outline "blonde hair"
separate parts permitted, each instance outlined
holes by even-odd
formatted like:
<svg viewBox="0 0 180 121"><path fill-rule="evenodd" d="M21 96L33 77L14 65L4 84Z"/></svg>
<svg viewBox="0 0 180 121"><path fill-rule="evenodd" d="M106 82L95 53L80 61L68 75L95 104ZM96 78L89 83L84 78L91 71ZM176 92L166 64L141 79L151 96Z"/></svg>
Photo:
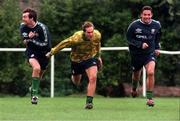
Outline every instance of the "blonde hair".
<svg viewBox="0 0 180 121"><path fill-rule="evenodd" d="M82 30L85 31L87 29L85 28L92 27L94 28L94 27L93 23L89 21L85 21L82 26Z"/></svg>

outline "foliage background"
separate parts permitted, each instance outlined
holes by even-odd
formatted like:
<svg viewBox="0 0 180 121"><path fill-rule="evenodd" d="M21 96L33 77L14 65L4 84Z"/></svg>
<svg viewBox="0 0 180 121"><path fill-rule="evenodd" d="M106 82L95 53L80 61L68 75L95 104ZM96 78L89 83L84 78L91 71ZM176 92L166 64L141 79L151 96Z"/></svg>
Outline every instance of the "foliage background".
<svg viewBox="0 0 180 121"><path fill-rule="evenodd" d="M152 6L154 13L154 19L161 21L163 34L161 41L162 50L178 51L180 47L180 43L179 41L180 37L179 33L180 27L180 7L179 9L180 2L177 0L118 0L59 0L0 0L0 47L3 48L9 47L10 48L18 47L20 48L24 47L19 32L19 27L21 19L22 10L26 7L31 7L37 10L38 14L39 20L47 25L51 33L52 39L52 45L54 46L61 41L80 29L81 29L81 24L86 20L92 21L97 29L102 33L102 47L116 47L127 46L127 41L125 36L128 25L135 19L139 18L139 12L143 5L148 5ZM0 52L0 90L1 94L13 94L23 96L27 95L31 80L31 69L28 64L23 53L13 52L14 53L4 52ZM116 86L121 87L125 83L131 83L131 71L130 60L128 52L118 51L119 52L111 51L108 52L103 52L102 56L104 64L103 70L99 73L97 89L97 93L104 95L103 89L110 85L112 87ZM180 86L180 55L162 55L158 58L158 62L156 72L156 85L173 86ZM71 84L70 77L70 67L69 52L61 52L55 56L55 95L58 96L68 95L77 91L77 89ZM50 88L50 71L48 70L44 78L41 82L41 96L49 96ZM81 86L78 91L85 91L87 82L83 81ZM88 80L85 75L82 80ZM124 94L117 94L118 96L122 96Z"/></svg>

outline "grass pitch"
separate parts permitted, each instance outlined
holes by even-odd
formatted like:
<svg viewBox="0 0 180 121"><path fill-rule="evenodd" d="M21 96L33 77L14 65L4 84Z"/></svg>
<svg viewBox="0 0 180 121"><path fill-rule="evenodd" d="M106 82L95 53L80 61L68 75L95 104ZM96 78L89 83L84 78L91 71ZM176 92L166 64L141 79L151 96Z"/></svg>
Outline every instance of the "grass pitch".
<svg viewBox="0 0 180 121"><path fill-rule="evenodd" d="M30 102L30 98L8 97L0 98L0 121L180 121L180 98L155 98L155 107L150 107L146 106L146 98L110 98L94 97L94 107L92 110L88 110L84 109L84 106L86 98L84 97L73 97L51 98L39 98L39 102L38 105L32 105Z"/></svg>

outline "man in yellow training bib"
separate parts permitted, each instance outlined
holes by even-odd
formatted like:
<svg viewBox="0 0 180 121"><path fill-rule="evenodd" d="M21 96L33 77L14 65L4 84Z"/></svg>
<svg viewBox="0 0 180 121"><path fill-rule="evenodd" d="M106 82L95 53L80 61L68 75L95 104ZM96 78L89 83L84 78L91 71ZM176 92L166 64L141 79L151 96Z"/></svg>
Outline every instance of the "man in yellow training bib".
<svg viewBox="0 0 180 121"><path fill-rule="evenodd" d="M97 77L98 68L101 68L102 66L102 61L100 56L101 40L101 33L97 30L94 29L94 27L93 23L89 21L85 21L82 26L82 30L75 32L73 35L66 39L62 41L53 48L52 47L51 51L46 54L47 57L49 57L55 54L62 49L66 47L71 47L71 56L70 54L71 62L72 76L71 78L73 83L77 85L79 85L81 80L82 75L85 71L87 75L89 80L89 82L87 88L87 97L86 102L85 109L92 109L93 107L93 99L96 87L96 83Z"/></svg>

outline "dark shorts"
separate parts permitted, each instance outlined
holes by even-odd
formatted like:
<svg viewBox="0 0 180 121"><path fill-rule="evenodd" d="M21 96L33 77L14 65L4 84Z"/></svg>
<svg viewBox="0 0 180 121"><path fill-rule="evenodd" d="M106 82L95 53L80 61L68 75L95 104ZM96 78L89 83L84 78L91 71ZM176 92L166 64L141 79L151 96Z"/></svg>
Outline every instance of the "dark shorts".
<svg viewBox="0 0 180 121"><path fill-rule="evenodd" d="M96 66L97 66L97 59L93 58L89 58L91 59L85 60L79 63L71 61L71 67L72 75L76 75L83 74L87 68L88 70L89 67Z"/></svg>
<svg viewBox="0 0 180 121"><path fill-rule="evenodd" d="M25 50L27 51L25 53L28 60L28 63L30 58L34 58L39 62L41 69L42 70L46 70L49 62L49 59L45 56L46 52L39 53L37 52L33 52L29 50Z"/></svg>
<svg viewBox="0 0 180 121"><path fill-rule="evenodd" d="M156 61L156 55L155 57L154 53L149 53L151 54L141 55L131 55L131 59L132 69L134 71L138 71L144 66L151 61Z"/></svg>

